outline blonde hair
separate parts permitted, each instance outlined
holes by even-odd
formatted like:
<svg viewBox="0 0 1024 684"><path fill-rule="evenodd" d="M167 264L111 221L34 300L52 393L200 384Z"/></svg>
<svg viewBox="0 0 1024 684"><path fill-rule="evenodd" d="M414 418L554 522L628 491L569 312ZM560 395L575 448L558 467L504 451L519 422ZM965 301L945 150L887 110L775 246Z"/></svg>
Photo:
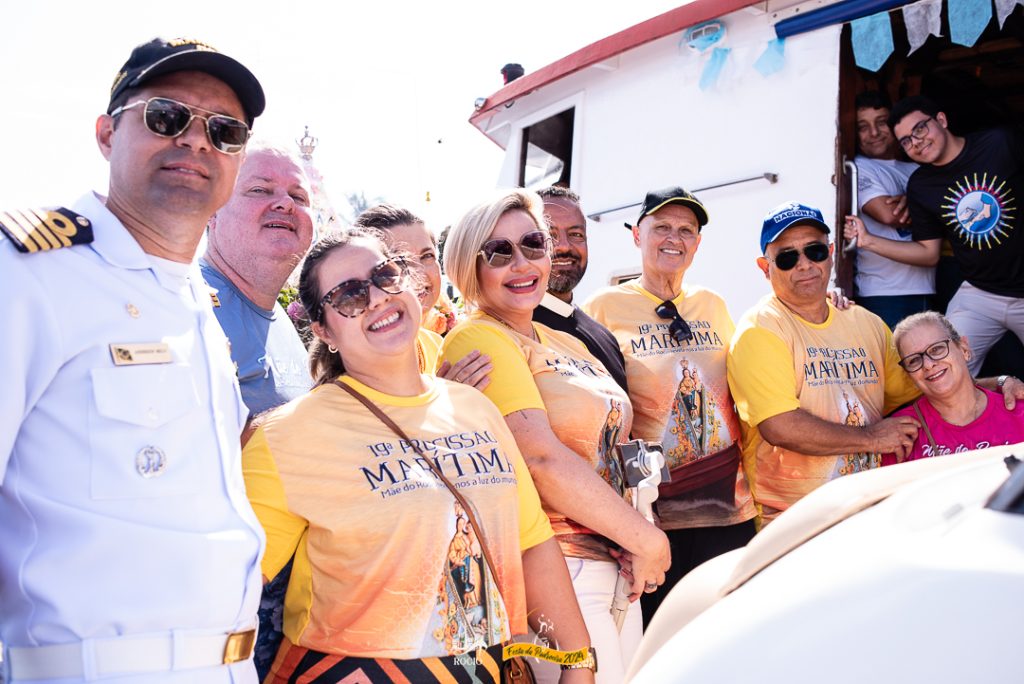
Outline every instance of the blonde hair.
<svg viewBox="0 0 1024 684"><path fill-rule="evenodd" d="M509 211L520 210L527 212L533 219L539 229L548 232L548 226L543 213L543 200L536 192L520 188L502 191L496 196L471 208L452 228L445 242L444 253L444 263L446 275L460 292L467 303L475 305L479 301L480 291L477 269L479 251L492 234L499 220Z"/></svg>
<svg viewBox="0 0 1024 684"><path fill-rule="evenodd" d="M900 342L910 331L924 324L929 324L945 331L948 336L953 343L960 343L961 336L949 320L943 315L934 311L925 311L908 317L899 322L893 331L893 343L896 349L900 354Z"/></svg>

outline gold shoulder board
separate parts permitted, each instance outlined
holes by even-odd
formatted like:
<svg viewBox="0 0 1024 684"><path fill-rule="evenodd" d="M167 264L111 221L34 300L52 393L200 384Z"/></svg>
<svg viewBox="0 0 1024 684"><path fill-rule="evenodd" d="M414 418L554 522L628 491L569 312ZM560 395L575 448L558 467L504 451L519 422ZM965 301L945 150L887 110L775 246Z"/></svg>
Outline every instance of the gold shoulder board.
<svg viewBox="0 0 1024 684"><path fill-rule="evenodd" d="M31 253L90 243L94 240L92 225L88 219L66 208L49 208L0 211L0 229L12 242L19 252Z"/></svg>

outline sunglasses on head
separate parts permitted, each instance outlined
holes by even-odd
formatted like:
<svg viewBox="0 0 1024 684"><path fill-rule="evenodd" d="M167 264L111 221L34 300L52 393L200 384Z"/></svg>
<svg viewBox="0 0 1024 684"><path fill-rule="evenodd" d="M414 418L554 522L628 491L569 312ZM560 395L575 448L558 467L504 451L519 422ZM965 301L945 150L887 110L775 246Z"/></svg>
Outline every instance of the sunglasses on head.
<svg viewBox="0 0 1024 684"><path fill-rule="evenodd" d="M479 253L491 267L500 267L510 264L514 257L514 252L517 247L525 259L533 261L542 259L548 255L549 238L546 232L538 230L526 233L522 236L517 244L506 238L502 238L490 240L481 247Z"/></svg>
<svg viewBox="0 0 1024 684"><path fill-rule="evenodd" d="M801 253L805 256L812 262L819 263L825 261L829 256L829 248L827 244L819 242L815 242L805 246L802 251L798 249L788 249L781 251L771 260L775 263L776 267L783 271L789 271L796 267Z"/></svg>
<svg viewBox="0 0 1024 684"><path fill-rule="evenodd" d="M672 320L669 327L669 331L676 340L681 343L691 340L695 335L686 321L682 318L673 302L668 299L657 306L655 311L659 318Z"/></svg>
<svg viewBox="0 0 1024 684"><path fill-rule="evenodd" d="M234 155L241 153L250 136L250 129L245 122L232 117L182 103L172 99L163 97L154 97L147 100L142 100L121 106L111 112L111 116L115 117L130 109L143 105L143 120L148 130L158 136L171 138L179 136L186 131L193 120L197 118L204 120L207 136L214 148L225 154ZM195 110L202 112L208 115L197 114Z"/></svg>
<svg viewBox="0 0 1024 684"><path fill-rule="evenodd" d="M370 285L375 286L387 294L398 294L409 288L411 281L407 262L400 258L392 258L380 263L372 269L368 280L355 279L344 281L327 292L320 301L321 307L320 319L322 320L325 306L330 306L341 316L351 318L360 315L370 306Z"/></svg>

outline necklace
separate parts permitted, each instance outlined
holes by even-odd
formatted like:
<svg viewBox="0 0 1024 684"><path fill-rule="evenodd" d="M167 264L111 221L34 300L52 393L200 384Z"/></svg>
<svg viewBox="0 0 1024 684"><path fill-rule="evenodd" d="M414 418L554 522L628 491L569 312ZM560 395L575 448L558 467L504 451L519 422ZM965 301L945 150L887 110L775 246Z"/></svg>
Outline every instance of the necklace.
<svg viewBox="0 0 1024 684"><path fill-rule="evenodd" d="M484 311L486 314L510 330L518 334L526 336L535 342L539 342L536 332L531 323L529 336L522 333L516 329L500 317L492 313Z"/></svg>

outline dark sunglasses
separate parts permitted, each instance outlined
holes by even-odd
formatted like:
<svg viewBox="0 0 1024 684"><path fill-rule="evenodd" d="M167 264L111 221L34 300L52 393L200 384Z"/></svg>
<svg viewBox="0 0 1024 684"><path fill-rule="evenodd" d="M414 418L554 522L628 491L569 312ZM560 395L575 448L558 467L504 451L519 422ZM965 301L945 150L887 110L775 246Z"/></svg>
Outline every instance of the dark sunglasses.
<svg viewBox="0 0 1024 684"><path fill-rule="evenodd" d="M805 246L802 251L797 249L790 249L784 250L778 253L773 260L778 269L785 271L789 271L796 267L801 253L807 257L810 261L817 263L825 261L829 256L829 248L827 244L818 242L814 242Z"/></svg>
<svg viewBox="0 0 1024 684"><path fill-rule="evenodd" d="M673 302L668 299L657 306L655 311L659 318L672 320L669 327L669 331L676 340L681 343L691 340L695 335L686 321L682 318Z"/></svg>
<svg viewBox="0 0 1024 684"><path fill-rule="evenodd" d="M130 109L143 105L143 119L148 130L161 137L176 137L184 133L195 118L203 119L209 141L218 151L230 155L235 155L242 152L250 136L250 129L246 123L235 118L186 104L165 97L153 97L145 101L141 100L119 107L111 112L111 116L115 117ZM195 109L208 115L197 114Z"/></svg>
<svg viewBox="0 0 1024 684"><path fill-rule="evenodd" d="M549 238L546 232L538 230L524 234L517 244L506 238L494 239L484 243L478 254L483 256L489 266L497 268L507 265L514 259L514 251L517 247L525 259L533 261L541 259L548 255Z"/></svg>
<svg viewBox="0 0 1024 684"><path fill-rule="evenodd" d="M909 373L915 372L924 366L924 357L926 356L934 361L938 361L945 358L949 355L950 349L951 339L947 339L934 343L921 352L912 354L900 359L899 364L902 368Z"/></svg>
<svg viewBox="0 0 1024 684"><path fill-rule="evenodd" d="M372 269L369 279L362 280L356 279L344 281L327 292L320 301L321 309L319 320L322 322L325 306L329 306L342 316L351 318L362 314L369 306L371 284L387 294L398 294L409 288L411 280L407 262L400 258L393 258L380 263Z"/></svg>

